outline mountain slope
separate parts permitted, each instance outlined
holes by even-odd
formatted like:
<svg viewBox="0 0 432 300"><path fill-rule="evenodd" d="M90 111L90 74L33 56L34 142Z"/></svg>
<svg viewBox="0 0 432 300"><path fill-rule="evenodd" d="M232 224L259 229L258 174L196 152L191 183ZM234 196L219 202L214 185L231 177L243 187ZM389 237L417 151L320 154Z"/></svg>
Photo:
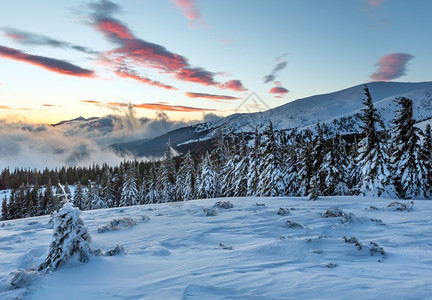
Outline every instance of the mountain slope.
<svg viewBox="0 0 432 300"><path fill-rule="evenodd" d="M234 114L211 123L205 123L179 129L168 133L155 139L125 144L117 144L113 147L119 152L133 153L138 156L161 156L166 142L170 139L173 147L183 152L200 147L199 143L210 139L221 133L223 134L245 132L253 132L256 126L260 127L265 126L271 119L275 129L303 128L313 128L317 122L322 122L342 132L354 132L359 130L360 121L358 117L363 106L362 101L364 97L364 84L332 93L314 96L296 100L283 105L263 112L244 114ZM412 83L382 82L367 83L374 102L382 115L387 127L390 127L389 121L393 118L396 107L393 101L396 97L405 96L413 99L414 117L418 120L424 120L432 117L432 82Z"/></svg>

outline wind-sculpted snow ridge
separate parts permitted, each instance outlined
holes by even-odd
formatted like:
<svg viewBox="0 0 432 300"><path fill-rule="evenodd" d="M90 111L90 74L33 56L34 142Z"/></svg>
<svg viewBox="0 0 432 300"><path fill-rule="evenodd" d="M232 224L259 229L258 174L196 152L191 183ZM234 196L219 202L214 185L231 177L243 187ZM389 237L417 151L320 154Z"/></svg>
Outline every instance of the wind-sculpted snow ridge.
<svg viewBox="0 0 432 300"><path fill-rule="evenodd" d="M0 222L0 299L245 299L428 299L432 293L430 281L432 277L431 258L432 202L427 200L415 200L415 209L397 210L412 206L411 201L387 199L348 196L340 197L321 197L316 201L309 201L305 198L258 198L254 197L210 199L126 207L109 209L82 212L81 216L93 240L91 258L86 264L73 259L51 272L39 272L34 271L45 259L49 249L53 231L45 226L49 220L49 216ZM124 218L136 220L136 225L126 230L115 230L99 235L97 230L112 220ZM202 208L212 208L217 201L230 202L234 209L219 209L216 215L208 218ZM281 207L286 212L278 215Z"/></svg>

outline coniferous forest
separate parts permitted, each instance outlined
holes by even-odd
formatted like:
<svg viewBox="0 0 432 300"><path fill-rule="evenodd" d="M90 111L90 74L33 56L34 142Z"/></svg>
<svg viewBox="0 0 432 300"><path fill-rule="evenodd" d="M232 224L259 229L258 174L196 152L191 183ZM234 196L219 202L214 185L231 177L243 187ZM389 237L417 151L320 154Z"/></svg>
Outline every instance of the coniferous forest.
<svg viewBox="0 0 432 300"><path fill-rule="evenodd" d="M424 131L415 126L416 122L413 118L412 102L409 98L401 97L396 99L398 109L393 119L391 129L387 129L373 105L372 97L366 85L361 116L361 132L354 134L347 134L332 131L330 127L319 123L311 130L274 130L271 122L253 132L222 135L213 139L214 148L195 158L189 152L176 157L168 141L163 159L156 161L125 161L118 166L100 165L95 164L88 167L62 167L54 170L4 169L0 175L0 190L10 190L9 196L2 199L2 219L5 220L49 214L59 209L62 192L59 184L63 185L75 205L84 210L219 197L268 196L306 196L313 201L322 196L345 195L359 195L385 197L396 197L404 199L427 199L431 197L432 177L432 137L431 128L428 124Z"/></svg>

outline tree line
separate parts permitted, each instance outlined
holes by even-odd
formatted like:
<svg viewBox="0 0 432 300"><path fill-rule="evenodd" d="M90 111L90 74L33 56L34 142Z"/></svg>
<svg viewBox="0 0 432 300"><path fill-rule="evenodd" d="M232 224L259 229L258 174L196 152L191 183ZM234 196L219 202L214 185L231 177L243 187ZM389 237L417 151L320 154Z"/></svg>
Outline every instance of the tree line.
<svg viewBox="0 0 432 300"><path fill-rule="evenodd" d="M432 137L430 124L424 131L415 126L411 99L402 97L396 99L398 109L392 121L392 129L386 129L383 121L374 106L369 90L365 85L365 97L361 114L361 133L348 135L327 130L319 122L313 130L275 130L271 121L263 128L256 128L254 133L230 134L216 139L214 149L203 154L200 159L194 159L190 152L174 158L172 146L167 142L163 160L149 162L125 161L118 166L96 165L86 168L65 168L41 171L17 170L11 174L7 168L1 175L2 187L11 189L10 197L2 202L2 216L4 220L52 213L59 209L61 193L57 187L57 183L63 184L73 200L74 205L83 210L188 200L203 198L257 196L306 196L313 200L321 196L346 195L359 195L408 199L418 198L427 199L431 197L432 177ZM4 181L5 176L10 181Z"/></svg>

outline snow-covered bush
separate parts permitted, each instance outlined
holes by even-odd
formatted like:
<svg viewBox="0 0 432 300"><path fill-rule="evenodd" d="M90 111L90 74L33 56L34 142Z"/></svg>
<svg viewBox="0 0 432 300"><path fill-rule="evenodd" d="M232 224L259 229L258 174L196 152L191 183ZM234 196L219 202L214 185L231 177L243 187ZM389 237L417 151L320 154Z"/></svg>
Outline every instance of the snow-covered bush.
<svg viewBox="0 0 432 300"><path fill-rule="evenodd" d="M234 205L229 201L217 201L214 205L213 207L215 208L230 209L234 207Z"/></svg>
<svg viewBox="0 0 432 300"><path fill-rule="evenodd" d="M202 208L203 210L206 214L206 216L216 216L218 211L217 212L217 208L213 207L215 208L203 208L205 207Z"/></svg>
<svg viewBox="0 0 432 300"><path fill-rule="evenodd" d="M347 243L354 244L356 246L358 250L362 250L363 248L363 246L357 238L352 236L350 237L349 238L344 236L343 238L346 244Z"/></svg>
<svg viewBox="0 0 432 300"><path fill-rule="evenodd" d="M231 246L227 246L222 243L220 243L219 246L221 249L226 250L233 250L233 247Z"/></svg>
<svg viewBox="0 0 432 300"><path fill-rule="evenodd" d="M297 222L295 221L287 220L286 222L286 226L289 228L304 228L304 226L303 226Z"/></svg>
<svg viewBox="0 0 432 300"><path fill-rule="evenodd" d="M380 245L375 242L370 242L371 247L370 250L370 255L373 256L377 254L381 255L383 258L387 258L387 256L384 250Z"/></svg>
<svg viewBox="0 0 432 300"><path fill-rule="evenodd" d="M54 226L53 231L53 238L48 255L44 263L40 265L39 270L54 270L69 259L76 254L78 255L78 261L86 263L89 260L91 251L90 249L91 237L80 215L80 211L70 203L66 202L59 212L55 213L53 217Z"/></svg>
<svg viewBox="0 0 432 300"><path fill-rule="evenodd" d="M150 220L150 217L147 216L143 214L141 217L142 219L142 221L146 222Z"/></svg>
<svg viewBox="0 0 432 300"><path fill-rule="evenodd" d="M355 216L351 213L346 213L339 207L332 207L328 209L322 214L323 219L324 218L336 218L341 217L343 222L348 222L353 220L353 216Z"/></svg>
<svg viewBox="0 0 432 300"><path fill-rule="evenodd" d="M281 215L286 215L290 213L290 212L289 208L279 208L278 213L276 214Z"/></svg>
<svg viewBox="0 0 432 300"><path fill-rule="evenodd" d="M407 204L396 201L395 201L391 203L386 207L387 210L404 211L409 211L413 208L414 204L414 201L411 201L410 204Z"/></svg>
<svg viewBox="0 0 432 300"><path fill-rule="evenodd" d="M98 233L103 233L109 231L125 229L127 229L137 224L135 220L129 217L125 217L121 219L115 219L111 220L109 224L98 228Z"/></svg>
<svg viewBox="0 0 432 300"><path fill-rule="evenodd" d="M28 286L32 283L31 282L39 278L39 273L35 270L32 269L28 270L22 269L17 270L19 271L11 272L13 276L11 283L11 284L14 288L18 288Z"/></svg>
<svg viewBox="0 0 432 300"><path fill-rule="evenodd" d="M121 253L124 254L126 254L124 247L117 244L115 247L106 251L103 251L103 250L99 248L92 251L93 255L96 256L114 256Z"/></svg>

